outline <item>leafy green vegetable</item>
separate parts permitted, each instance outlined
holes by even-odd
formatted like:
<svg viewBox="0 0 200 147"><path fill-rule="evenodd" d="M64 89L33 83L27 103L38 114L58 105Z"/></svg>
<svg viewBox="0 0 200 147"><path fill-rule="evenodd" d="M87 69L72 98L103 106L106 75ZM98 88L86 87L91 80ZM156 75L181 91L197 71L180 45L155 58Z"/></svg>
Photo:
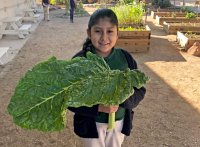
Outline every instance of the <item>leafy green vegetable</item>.
<svg viewBox="0 0 200 147"><path fill-rule="evenodd" d="M127 99L134 91L133 87L141 88L148 81L148 77L138 70L131 70L127 69L127 71L111 70L102 57L100 57L89 52L87 54L87 58L82 57L78 57L68 61L62 60L57 60L54 56L48 60L35 65L32 69L28 71L18 84L7 108L9 113L13 117L13 121L18 125L24 128L31 129L37 129L43 131L57 131L63 129L66 125L66 117L67 107L93 106L97 104L112 105L118 105Z"/></svg>

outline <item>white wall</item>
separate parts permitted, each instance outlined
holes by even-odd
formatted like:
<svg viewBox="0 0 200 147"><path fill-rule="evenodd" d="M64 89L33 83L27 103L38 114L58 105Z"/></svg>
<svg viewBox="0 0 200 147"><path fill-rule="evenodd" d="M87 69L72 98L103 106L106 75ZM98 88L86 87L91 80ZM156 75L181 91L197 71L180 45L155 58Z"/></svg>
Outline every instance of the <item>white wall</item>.
<svg viewBox="0 0 200 147"><path fill-rule="evenodd" d="M22 14L22 9L27 8L28 6L28 1L31 1L29 0L0 0L0 20L6 17L10 17L15 16L18 14L18 16L21 12Z"/></svg>

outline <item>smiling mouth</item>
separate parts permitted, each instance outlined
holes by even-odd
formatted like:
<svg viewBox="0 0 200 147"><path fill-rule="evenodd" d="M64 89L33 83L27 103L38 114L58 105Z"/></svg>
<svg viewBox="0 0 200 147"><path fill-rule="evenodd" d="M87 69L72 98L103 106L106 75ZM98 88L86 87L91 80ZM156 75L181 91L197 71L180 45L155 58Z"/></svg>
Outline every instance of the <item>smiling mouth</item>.
<svg viewBox="0 0 200 147"><path fill-rule="evenodd" d="M105 46L111 44L109 43L105 43L107 44L98 43L102 46Z"/></svg>

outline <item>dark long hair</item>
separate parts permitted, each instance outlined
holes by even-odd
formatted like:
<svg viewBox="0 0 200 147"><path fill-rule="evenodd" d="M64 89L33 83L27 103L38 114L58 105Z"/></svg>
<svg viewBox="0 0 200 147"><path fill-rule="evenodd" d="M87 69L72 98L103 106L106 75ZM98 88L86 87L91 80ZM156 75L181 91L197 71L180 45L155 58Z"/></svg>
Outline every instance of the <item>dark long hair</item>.
<svg viewBox="0 0 200 147"><path fill-rule="evenodd" d="M94 12L91 16L88 23L88 31L91 31L92 26L96 25L99 21L99 20L104 18L108 18L113 25L117 26L118 29L118 20L116 15L111 9L103 8L104 9L99 9ZM91 51L93 47L91 40L88 38L87 38L83 45L83 48L82 49L87 52L87 51Z"/></svg>

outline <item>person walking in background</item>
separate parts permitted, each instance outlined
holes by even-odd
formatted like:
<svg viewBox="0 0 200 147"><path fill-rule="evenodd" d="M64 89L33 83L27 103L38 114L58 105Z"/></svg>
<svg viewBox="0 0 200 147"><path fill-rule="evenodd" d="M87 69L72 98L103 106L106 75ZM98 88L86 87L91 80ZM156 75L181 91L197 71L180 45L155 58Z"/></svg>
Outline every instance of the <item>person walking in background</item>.
<svg viewBox="0 0 200 147"><path fill-rule="evenodd" d="M75 0L69 0L69 4L70 14L70 22L73 23L74 12L76 7L76 5Z"/></svg>
<svg viewBox="0 0 200 147"><path fill-rule="evenodd" d="M50 21L49 14L49 10L50 4L49 0L42 0L42 4L44 12L44 20Z"/></svg>

